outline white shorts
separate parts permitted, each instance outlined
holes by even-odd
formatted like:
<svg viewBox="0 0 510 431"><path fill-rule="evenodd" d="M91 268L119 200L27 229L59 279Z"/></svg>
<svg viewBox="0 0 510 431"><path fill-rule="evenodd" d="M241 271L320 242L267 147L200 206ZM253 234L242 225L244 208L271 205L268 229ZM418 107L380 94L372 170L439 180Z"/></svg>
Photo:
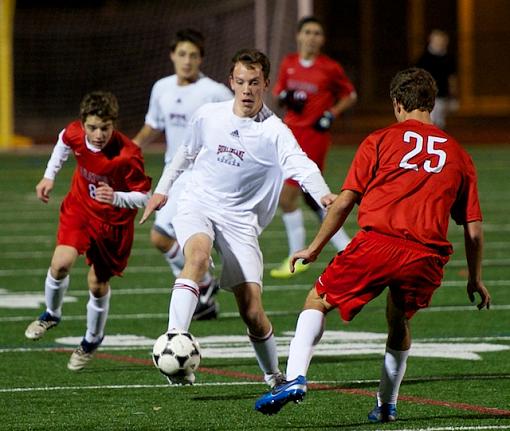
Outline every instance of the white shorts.
<svg viewBox="0 0 510 431"><path fill-rule="evenodd" d="M232 291L234 287L242 283L257 283L262 289L263 260L258 241L258 235L253 227L228 218L223 215L220 217L198 204L181 200L179 210L173 220L173 224L179 244L183 250L187 240L192 236L198 233L203 233L209 236L222 261L222 270L220 278L220 288Z"/></svg>
<svg viewBox="0 0 510 431"><path fill-rule="evenodd" d="M153 229L160 233L172 238L176 238L176 236L172 221L177 213L178 209L177 203L184 189L186 184L190 180L191 172L192 171L188 170L182 173L171 187L167 203L159 210L155 212L155 221L153 227Z"/></svg>

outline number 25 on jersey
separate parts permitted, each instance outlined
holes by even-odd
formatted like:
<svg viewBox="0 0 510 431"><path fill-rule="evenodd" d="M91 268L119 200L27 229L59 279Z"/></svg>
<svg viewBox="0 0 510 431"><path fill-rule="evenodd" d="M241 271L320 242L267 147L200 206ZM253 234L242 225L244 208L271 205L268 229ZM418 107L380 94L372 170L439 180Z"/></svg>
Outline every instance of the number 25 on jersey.
<svg viewBox="0 0 510 431"><path fill-rule="evenodd" d="M434 136L428 136L426 144L426 153L431 156L436 156L426 160L423 164L423 168L426 172L433 173L440 173L446 162L447 155L445 151L440 149L436 148L438 144L442 144L448 139ZM423 151L424 143L424 137L417 133L412 131L406 131L403 137L403 141L408 144L414 144L414 148L403 156L400 162L399 166L404 169L410 169L418 171L419 167L418 164L412 163L410 162L413 157L419 154ZM434 161L436 164L432 165Z"/></svg>

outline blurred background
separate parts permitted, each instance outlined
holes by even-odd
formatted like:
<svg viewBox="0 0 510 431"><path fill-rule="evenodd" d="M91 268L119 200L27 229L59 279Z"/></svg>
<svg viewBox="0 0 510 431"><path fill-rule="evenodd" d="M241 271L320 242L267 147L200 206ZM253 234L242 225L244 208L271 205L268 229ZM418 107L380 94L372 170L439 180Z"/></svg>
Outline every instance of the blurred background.
<svg viewBox="0 0 510 431"><path fill-rule="evenodd" d="M448 130L461 140L471 142L510 143L509 121L510 111L510 25L510 3L506 0L222 0L215 1L200 0L0 0L2 35L0 85L1 147L10 148L26 144L53 144L58 132L71 120L77 118L79 104L84 94L93 90L110 90L118 96L121 108L119 128L131 137L142 125L152 85L158 79L172 72L169 56L169 42L177 29L195 26L206 38L206 52L202 70L216 80L226 83L231 55L241 47L256 47L266 52L271 59L274 77L282 57L295 49L296 22L300 16L313 14L323 21L327 38L324 52L341 63L357 88L359 100L356 106L334 125L335 143L356 144L369 131L384 126L393 121L388 89L391 78L399 70L414 64L427 46L427 39L431 29L442 29L450 36L449 52L456 64L458 79L457 109L448 118Z"/></svg>

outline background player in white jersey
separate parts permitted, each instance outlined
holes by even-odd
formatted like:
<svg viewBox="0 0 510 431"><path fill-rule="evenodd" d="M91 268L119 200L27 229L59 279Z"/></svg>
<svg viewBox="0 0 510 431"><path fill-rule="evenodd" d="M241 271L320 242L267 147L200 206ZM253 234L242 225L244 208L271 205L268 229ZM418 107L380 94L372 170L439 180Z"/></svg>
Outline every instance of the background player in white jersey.
<svg viewBox="0 0 510 431"><path fill-rule="evenodd" d="M204 54L204 39L201 33L192 29L185 29L177 31L171 46L170 58L174 66L175 74L158 80L153 86L144 125L132 141L143 148L160 137L164 130L166 137L165 165L172 160L179 146L185 141L188 123L193 113L205 103L222 101L232 99L232 94L226 86L207 77L199 70ZM172 199L169 204L164 206L156 215L156 219L151 232L151 243L161 251L176 277L180 276L184 263L184 257L175 237L172 220L176 212L176 199ZM217 284L208 270L200 282L200 297L194 317L196 319L208 319L216 317L219 308L213 296L217 289ZM188 180L188 173L184 173L173 186L172 196L177 197Z"/></svg>
<svg viewBox="0 0 510 431"><path fill-rule="evenodd" d="M221 287L234 293L240 314L248 329L248 334L266 381L271 387L281 379L276 346L272 325L264 311L261 298L263 265L258 236L274 216L284 178L294 178L319 204L327 206L335 197L329 190L317 167L300 148L290 130L263 104L263 97L268 88L270 66L268 58L258 50L241 50L233 57L229 83L234 91L234 101L205 105L197 110L191 122L190 140L181 147L171 163L167 166L141 220L145 221L152 212L166 203L168 191L170 200L174 199L171 188L172 183L182 170L192 163L191 177L179 199L178 212L173 221L178 241L184 247L185 265L180 277L175 282L170 303L168 329L188 330L198 297L198 282L207 270L213 245L222 258L223 266L220 282ZM195 375L187 375L172 383L192 383Z"/></svg>

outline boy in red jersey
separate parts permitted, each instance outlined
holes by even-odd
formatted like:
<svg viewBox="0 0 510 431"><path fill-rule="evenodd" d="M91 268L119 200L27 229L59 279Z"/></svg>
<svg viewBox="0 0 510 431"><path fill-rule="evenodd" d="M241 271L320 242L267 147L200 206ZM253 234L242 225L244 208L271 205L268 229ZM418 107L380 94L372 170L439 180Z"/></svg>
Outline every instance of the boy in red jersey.
<svg viewBox="0 0 510 431"><path fill-rule="evenodd" d="M69 273L78 256L85 253L90 268L87 278L90 297L87 306L87 330L81 344L73 353L68 363L69 370L77 371L85 367L102 341L109 308L110 291L109 280L113 275L121 275L127 264L133 241L134 221L138 208L144 206L148 199L152 180L144 174L144 164L140 149L125 136L114 129L118 113L118 104L114 94L103 92L93 92L85 96L80 106L80 120L72 122L60 133L42 180L36 186L37 197L46 204L54 185L54 178L72 151L77 163L70 190L62 202L57 237L57 243L45 281L46 310L26 328L25 337L36 341L61 321L63 299L69 284Z"/></svg>
<svg viewBox="0 0 510 431"><path fill-rule="evenodd" d="M323 170L326 156L332 140L329 129L334 119L355 104L357 97L354 87L340 64L320 52L325 40L322 24L314 17L305 17L299 21L297 31L298 52L286 56L281 63L277 80L273 90L273 95L278 98L279 103L287 108L284 121L293 133L304 152ZM280 207L283 212L282 217L287 233L290 256L295 252L304 248L306 236L302 212L298 205L302 191L296 182L290 179L285 182L280 198ZM289 272L288 256L279 267L271 270L270 275L275 278L288 278L309 268L298 261L294 273ZM348 235L341 229L330 239L336 250L343 250L349 241ZM322 221L325 212L305 193L305 201Z"/></svg>
<svg viewBox="0 0 510 431"><path fill-rule="evenodd" d="M390 94L398 123L369 135L360 145L339 195L331 206L317 235L309 246L291 257L291 271L298 258L307 263L315 261L328 240L342 225L356 203L359 204L358 221L361 229L344 251L336 255L309 293L297 324L295 336L291 342L287 367L287 381L257 400L256 409L265 414L277 413L288 401L301 401L306 393L306 375L314 348L322 336L326 314L336 307L345 323L352 320L363 307L388 287L387 312L388 335L376 405L367 418L374 422L395 421L398 392L404 375L411 342L409 319L420 309L429 306L433 293L441 284L444 266L453 250L447 239L449 216L458 224L463 225L468 272L467 295L473 303L475 292L480 295L479 309L490 306L491 298L481 279L481 268L483 241L482 218L478 197L476 173L471 158L455 140L434 125L430 117L437 89L432 76L423 69L411 68L398 73L391 82Z"/></svg>

